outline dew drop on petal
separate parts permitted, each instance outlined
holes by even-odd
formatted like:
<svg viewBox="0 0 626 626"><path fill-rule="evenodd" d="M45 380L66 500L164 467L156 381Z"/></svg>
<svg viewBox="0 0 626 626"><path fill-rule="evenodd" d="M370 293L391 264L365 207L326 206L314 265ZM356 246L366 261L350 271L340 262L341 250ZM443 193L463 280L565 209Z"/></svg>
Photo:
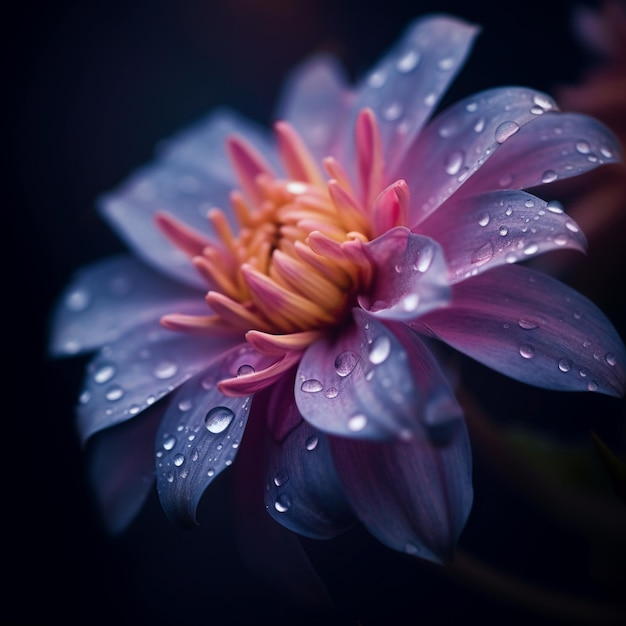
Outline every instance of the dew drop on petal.
<svg viewBox="0 0 626 626"><path fill-rule="evenodd" d="M520 127L516 122L512 121L505 121L498 126L495 131L495 139L497 143L502 144L514 134L519 131Z"/></svg>
<svg viewBox="0 0 626 626"><path fill-rule="evenodd" d="M563 205L559 202L555 200L552 200L547 203L546 207L548 211L556 214L560 214L564 212L564 210Z"/></svg>
<svg viewBox="0 0 626 626"><path fill-rule="evenodd" d="M238 368L237 372L237 376L243 376L255 373L255 368L251 365L247 364L243 364Z"/></svg>
<svg viewBox="0 0 626 626"><path fill-rule="evenodd" d="M223 432L230 424L234 416L234 412L227 407L222 406L218 406L213 408L206 414L204 422L205 422L206 429L215 434Z"/></svg>
<svg viewBox="0 0 626 626"><path fill-rule="evenodd" d="M398 120L401 116L403 111L401 104L397 102L393 102L383 107L382 114L383 118L388 121L394 121Z"/></svg>
<svg viewBox="0 0 626 626"><path fill-rule="evenodd" d="M323 389L323 385L319 380L313 379L308 379L303 381L300 387L303 392L312 393L318 392Z"/></svg>
<svg viewBox="0 0 626 626"><path fill-rule="evenodd" d="M192 406L192 401L188 399L184 399L179 402L178 405L179 410L183 412L189 410Z"/></svg>
<svg viewBox="0 0 626 626"><path fill-rule="evenodd" d="M402 303L402 307L404 311L408 312L412 312L417 310L419 303L419 295L415 293L407 295L403 298Z"/></svg>
<svg viewBox="0 0 626 626"><path fill-rule="evenodd" d="M391 342L387 336L383 335L384 336L377 337L370 346L369 359L373 364L381 364L389 357L391 350Z"/></svg>
<svg viewBox="0 0 626 626"><path fill-rule="evenodd" d="M116 386L111 388L106 392L105 396L107 400L112 401L116 401L122 398L124 394L123 388Z"/></svg>
<svg viewBox="0 0 626 626"><path fill-rule="evenodd" d="M420 58L419 53L415 50L409 50L399 59L396 66L398 71L402 73L408 73L412 71L418 65Z"/></svg>
<svg viewBox="0 0 626 626"><path fill-rule="evenodd" d="M493 256L493 248L492 243L488 242L474 251L471 257L471 262L474 264L481 265L489 261Z"/></svg>
<svg viewBox="0 0 626 626"><path fill-rule="evenodd" d="M520 355L524 358L526 359L530 359L534 357L535 356L535 352L533 347L529 345L525 344L525 345L520 346L519 351Z"/></svg>
<svg viewBox="0 0 626 626"><path fill-rule="evenodd" d="M435 248L431 246L427 247L420 251L417 261L412 268L424 274L430 267L434 258L435 252Z"/></svg>
<svg viewBox="0 0 626 626"><path fill-rule="evenodd" d="M490 221L490 217L488 213L484 213L480 218L478 222L480 226L484 227L488 225Z"/></svg>
<svg viewBox="0 0 626 626"><path fill-rule="evenodd" d="M544 183L548 183L552 182L557 179L558 176L556 171L552 170L546 170L542 175L541 182Z"/></svg>
<svg viewBox="0 0 626 626"><path fill-rule="evenodd" d="M291 505L290 497L286 494L280 494L277 498L274 504L275 509L280 513L283 513L288 511Z"/></svg>
<svg viewBox="0 0 626 626"><path fill-rule="evenodd" d="M176 364L170 361L163 361L158 364L154 371L154 376L159 379L164 380L171 378L177 374L178 368Z"/></svg>
<svg viewBox="0 0 626 626"><path fill-rule="evenodd" d="M474 124L473 129L476 133L480 133L484 130L485 126L485 119L486 118L482 117Z"/></svg>
<svg viewBox="0 0 626 626"><path fill-rule="evenodd" d="M69 293L65 301L65 304L68 309L74 312L78 312L83 311L89 306L90 302L90 297L88 292L84 289L79 289Z"/></svg>
<svg viewBox="0 0 626 626"><path fill-rule="evenodd" d="M538 245L533 243L524 248L524 254L527 255L532 255L537 253L539 249Z"/></svg>
<svg viewBox="0 0 626 626"><path fill-rule="evenodd" d="M163 448L168 451L173 449L176 443L176 438L172 436L167 436L164 441L163 444Z"/></svg>
<svg viewBox="0 0 626 626"><path fill-rule="evenodd" d="M305 443L305 447L308 451L312 451L317 447L319 442L319 438L317 436L313 435L307 439Z"/></svg>
<svg viewBox="0 0 626 626"><path fill-rule="evenodd" d="M359 358L357 354L351 351L344 351L336 357L334 365L336 371L339 376L344 377L348 376L355 368Z"/></svg>
<svg viewBox="0 0 626 626"><path fill-rule="evenodd" d="M93 378L96 383L101 384L105 383L112 379L116 372L115 368L111 365L103 365L95 372Z"/></svg>
<svg viewBox="0 0 626 626"><path fill-rule="evenodd" d="M587 390L593 392L598 390L598 384L594 381L589 381L589 382L587 385Z"/></svg>
<svg viewBox="0 0 626 626"><path fill-rule="evenodd" d="M579 232L579 228L578 227L573 221L567 221L565 225L568 230L575 233Z"/></svg>
<svg viewBox="0 0 626 626"><path fill-rule="evenodd" d="M498 231L501 236L506 236L508 233L508 228L505 226L501 226Z"/></svg>
<svg viewBox="0 0 626 626"><path fill-rule="evenodd" d="M572 366L571 362L567 359L563 358L558 361L558 367L560 371L565 372L569 372Z"/></svg>
<svg viewBox="0 0 626 626"><path fill-rule="evenodd" d="M518 323L521 328L527 330L536 329L538 326L538 324L531 320L529 320L525 318L521 318Z"/></svg>
<svg viewBox="0 0 626 626"><path fill-rule="evenodd" d="M273 481L276 486L281 486L288 482L289 478L288 474L284 471L278 471L275 475Z"/></svg>
<svg viewBox="0 0 626 626"><path fill-rule="evenodd" d="M178 467L182 466L185 460L184 454L178 453L174 456L173 461L174 465Z"/></svg>
<svg viewBox="0 0 626 626"><path fill-rule="evenodd" d="M356 414L349 419L347 425L349 430L353 432L357 432L363 430L367 423L367 417L362 414Z"/></svg>
<svg viewBox="0 0 626 626"><path fill-rule="evenodd" d="M328 399L332 399L337 397L339 393L338 389L335 387L330 387L326 390L325 395Z"/></svg>
<svg viewBox="0 0 626 626"><path fill-rule="evenodd" d="M577 151L581 154L588 154L590 151L590 147L587 141L582 140L584 141L578 141L575 146Z"/></svg>
<svg viewBox="0 0 626 626"><path fill-rule="evenodd" d="M616 365L617 359L615 354L610 352L605 355L605 359L608 365L612 366Z"/></svg>
<svg viewBox="0 0 626 626"><path fill-rule="evenodd" d="M371 74L368 79L368 83L370 87L374 88L378 88L382 87L385 83L387 79L387 75L385 71L380 70Z"/></svg>
<svg viewBox="0 0 626 626"><path fill-rule="evenodd" d="M450 175L454 175L458 174L463 164L464 155L462 151L458 150L451 153L447 158L445 162L445 169L446 173Z"/></svg>

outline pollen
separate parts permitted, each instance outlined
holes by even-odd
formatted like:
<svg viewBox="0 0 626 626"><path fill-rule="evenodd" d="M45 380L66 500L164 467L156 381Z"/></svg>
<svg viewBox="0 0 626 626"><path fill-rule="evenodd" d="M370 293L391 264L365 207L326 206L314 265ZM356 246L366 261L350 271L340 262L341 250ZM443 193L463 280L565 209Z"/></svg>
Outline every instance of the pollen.
<svg viewBox="0 0 626 626"><path fill-rule="evenodd" d="M331 155L318 164L296 130L288 122L280 121L274 125L277 151L284 175L278 175L254 147L236 135L227 141L227 152L239 184L230 197L234 227L222 209L212 208L207 217L215 237L211 239L197 233L168 214L158 214L157 223L163 233L189 256L208 287L206 299L212 314L200 317L173 314L163 317L165 327L197 334L240 332L259 350L272 354L303 349L326 328L340 325L361 292L367 289L372 278L372 270L360 244L366 243L379 234L379 229L399 225L406 216L407 186L401 181L383 191L384 167L379 129L373 111L364 108L358 115L355 126L354 186L342 165Z"/></svg>

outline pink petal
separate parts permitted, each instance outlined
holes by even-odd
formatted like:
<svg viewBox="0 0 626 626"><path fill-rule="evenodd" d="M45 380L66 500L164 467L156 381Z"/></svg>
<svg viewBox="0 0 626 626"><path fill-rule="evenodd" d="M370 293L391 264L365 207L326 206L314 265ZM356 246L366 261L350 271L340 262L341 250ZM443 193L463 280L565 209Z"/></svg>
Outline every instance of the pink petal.
<svg viewBox="0 0 626 626"><path fill-rule="evenodd" d="M88 351L115 340L134 326L157 319L162 315L173 312L207 313L208 309L201 299L201 293L173 282L157 274L131 257L119 256L106 259L79 270L61 296L53 312L51 351L55 356L72 355Z"/></svg>
<svg viewBox="0 0 626 626"><path fill-rule="evenodd" d="M557 107L552 99L542 93L526 88L508 87L488 90L462 100L448 108L434 119L419 136L403 163L400 171L410 187L412 196L412 212L409 218L409 225L414 227L436 209L488 160L496 159L499 148L518 132L520 128L546 111Z"/></svg>
<svg viewBox="0 0 626 626"><path fill-rule="evenodd" d="M453 198L428 217L419 227L420 232L431 237L440 244L447 262L450 283L454 283L502 264L523 261L550 250L569 248L586 251L586 241L582 232L573 220L563 212L561 205L555 202L548 203L523 191L504 190L484 193L459 199Z"/></svg>
<svg viewBox="0 0 626 626"><path fill-rule="evenodd" d="M490 367L520 381L549 389L576 391L595 391L616 396L623 396L626 376L626 351L623 343L610 322L596 306L580 294L551 277L517 265L498 267L453 286L453 301L448 308L428 314L418 320L439 338L460 351Z"/></svg>
<svg viewBox="0 0 626 626"><path fill-rule="evenodd" d="M345 328L337 338L325 337L312 344L303 356L298 369L295 390L296 403L303 417L317 429L337 435L360 439L379 439L425 437L444 423L456 421L460 413L454 401L450 400L451 392L434 359L413 333L398 325L390 328L360 310L354 310L354 324Z"/></svg>
<svg viewBox="0 0 626 626"><path fill-rule="evenodd" d="M361 108L372 108L379 122L382 139L384 159L388 166L389 181L397 179L397 167L405 152L462 66L478 31L477 27L461 20L441 15L433 15L414 21L400 39L370 71L358 86L352 109L354 118ZM351 133L353 123L346 125Z"/></svg>
<svg viewBox="0 0 626 626"><path fill-rule="evenodd" d="M374 268L374 280L369 292L359 297L359 304L370 313L380 318L401 320L414 318L428 311L443 306L448 302L450 295L447 277L448 273L441 250L436 242L429 238L412 233L407 228L397 227L365 245L365 251Z"/></svg>
<svg viewBox="0 0 626 626"><path fill-rule="evenodd" d="M620 162L622 150L616 138L608 128L593 118L578 114L550 112L540 116L525 126L498 149L497 155L486 162L456 193L464 196L491 189L512 188L517 189L528 188L578 175L606 163Z"/></svg>
<svg viewBox="0 0 626 626"><path fill-rule="evenodd" d="M389 443L357 441L334 437L329 438L337 472L344 484L349 501L367 530L383 543L396 550L425 559L440 562L450 558L471 509L473 494L471 475L471 451L465 425L447 446L437 447L422 439L415 439L409 442L398 441Z"/></svg>

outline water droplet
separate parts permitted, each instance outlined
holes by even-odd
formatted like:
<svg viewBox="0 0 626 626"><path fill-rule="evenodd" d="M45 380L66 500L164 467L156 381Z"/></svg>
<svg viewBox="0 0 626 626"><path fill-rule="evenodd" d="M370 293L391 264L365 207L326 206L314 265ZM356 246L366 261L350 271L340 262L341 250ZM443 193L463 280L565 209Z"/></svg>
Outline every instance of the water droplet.
<svg viewBox="0 0 626 626"><path fill-rule="evenodd" d="M429 269L431 265L435 255L435 248L432 246L427 246L420 251L416 262L413 267L418 272L424 273Z"/></svg>
<svg viewBox="0 0 626 626"><path fill-rule="evenodd" d="M529 244L523 251L525 255L532 255L537 253L539 249L539 245L532 243L534 244Z"/></svg>
<svg viewBox="0 0 626 626"><path fill-rule="evenodd" d="M465 108L467 112L475 112L478 108L478 104L475 102L470 102L465 105Z"/></svg>
<svg viewBox="0 0 626 626"><path fill-rule="evenodd" d="M185 411L189 410L192 406L192 401L188 399L184 399L186 400L181 400L178 404L178 406L179 410L184 412Z"/></svg>
<svg viewBox="0 0 626 626"><path fill-rule="evenodd" d="M534 357L535 355L535 351L533 347L527 344L525 345L520 346L519 351L520 355L524 358L529 359Z"/></svg>
<svg viewBox="0 0 626 626"><path fill-rule="evenodd" d="M281 486L288 482L289 478L288 474L284 471L278 471L275 475L273 481L276 486Z"/></svg>
<svg viewBox="0 0 626 626"><path fill-rule="evenodd" d="M116 401L122 398L124 394L124 390L118 386L116 386L111 388L106 392L105 396L107 400L112 401Z"/></svg>
<svg viewBox="0 0 626 626"><path fill-rule="evenodd" d="M572 366L571 361L567 359L563 358L558 361L558 367L560 371L565 372L569 372Z"/></svg>
<svg viewBox="0 0 626 626"><path fill-rule="evenodd" d="M211 468L207 471L207 475L208 477L212 477L216 474L215 469Z"/></svg>
<svg viewBox="0 0 626 626"><path fill-rule="evenodd" d="M433 106L437 101L437 94L432 92L425 96L424 100L424 104L429 107Z"/></svg>
<svg viewBox="0 0 626 626"><path fill-rule="evenodd" d="M534 207L534 200L530 199L527 199L524 204L525 204L525 207L530 208Z"/></svg>
<svg viewBox="0 0 626 626"><path fill-rule="evenodd" d="M135 415L141 411L141 407L139 405L135 404L134 404L129 407L128 411L130 415Z"/></svg>
<svg viewBox="0 0 626 626"><path fill-rule="evenodd" d="M478 222L480 226L484 227L488 225L490 221L490 217L488 213L484 213L480 218Z"/></svg>
<svg viewBox="0 0 626 626"><path fill-rule="evenodd" d="M354 352L350 351L344 351L336 357L334 365L336 371L339 376L344 377L348 376L355 368L359 359L358 355Z"/></svg>
<svg viewBox="0 0 626 626"><path fill-rule="evenodd" d="M215 434L223 432L230 424L234 416L234 412L226 406L218 406L213 408L206 414L204 422L207 429L211 432Z"/></svg>
<svg viewBox="0 0 626 626"><path fill-rule="evenodd" d="M387 79L387 73L383 70L378 70L370 75L368 79L368 84L373 88L378 88L382 87L385 83Z"/></svg>
<svg viewBox="0 0 626 626"><path fill-rule="evenodd" d="M472 253L471 262L477 265L481 265L488 262L493 256L493 247L491 243L487 242Z"/></svg>
<svg viewBox="0 0 626 626"><path fill-rule="evenodd" d="M608 352L605 356L606 363L612 366L616 365L617 361L617 357L614 353Z"/></svg>
<svg viewBox="0 0 626 626"><path fill-rule="evenodd" d="M559 234L554 237L554 242L556 245L563 246L567 244L568 242L568 237L563 234Z"/></svg>
<svg viewBox="0 0 626 626"><path fill-rule="evenodd" d="M447 71L453 68L455 63L454 58L450 57L442 59L438 62L438 68L441 70Z"/></svg>
<svg viewBox="0 0 626 626"><path fill-rule="evenodd" d="M521 328L523 329L530 330L534 329L538 327L537 323L531 320L525 318L521 318L518 323Z"/></svg>
<svg viewBox="0 0 626 626"><path fill-rule="evenodd" d="M594 381L589 381L587 385L588 392L589 391L594 392L598 390L598 384Z"/></svg>
<svg viewBox="0 0 626 626"><path fill-rule="evenodd" d="M383 335L376 338L370 346L369 355L369 360L374 364L381 364L389 357L391 350L391 343L389 337L385 335Z"/></svg>
<svg viewBox="0 0 626 626"><path fill-rule="evenodd" d="M311 393L319 392L323 389L323 385L319 380L313 379L309 379L302 382L300 389L304 392Z"/></svg>
<svg viewBox="0 0 626 626"><path fill-rule="evenodd" d="M552 200L548 202L546 206L547 210L551 212L556 214L560 214L564 212L564 210L563 205L559 202L555 200Z"/></svg>
<svg viewBox="0 0 626 626"><path fill-rule="evenodd" d="M484 130L486 121L484 117L482 117L474 124L473 129L476 133L480 133Z"/></svg>
<svg viewBox="0 0 626 626"><path fill-rule="evenodd" d="M174 456L173 461L174 465L178 467L182 466L185 460L184 454L178 453Z"/></svg>
<svg viewBox="0 0 626 626"><path fill-rule="evenodd" d="M383 118L388 121L395 121L399 119L402 114L403 110L401 104L397 102L393 102L383 107L382 114Z"/></svg>
<svg viewBox="0 0 626 626"><path fill-rule="evenodd" d="M177 374L178 368L176 364L170 361L163 361L159 363L154 371L154 376L159 379L163 380L171 378Z"/></svg>
<svg viewBox="0 0 626 626"><path fill-rule="evenodd" d="M248 364L243 364L238 368L237 372L237 376L242 376L249 375L255 373L255 369L252 365Z"/></svg>
<svg viewBox="0 0 626 626"><path fill-rule="evenodd" d="M328 399L332 399L337 397L339 393L337 388L335 387L330 387L326 390L325 395Z"/></svg>
<svg viewBox="0 0 626 626"><path fill-rule="evenodd" d="M534 104L538 106L547 111L553 109L554 105L551 99L547 96L540 93L538 93L533 96L533 100Z"/></svg>
<svg viewBox="0 0 626 626"><path fill-rule="evenodd" d="M176 438L172 436L167 436L163 443L163 448L168 451L173 449L176 443Z"/></svg>
<svg viewBox="0 0 626 626"><path fill-rule="evenodd" d="M603 145L600 149L600 151L603 157L607 158L611 158L613 157L613 153L608 147L604 146Z"/></svg>
<svg viewBox="0 0 626 626"><path fill-rule="evenodd" d="M215 385L215 380L213 376L209 375L206 376L206 377L201 380L201 386L204 390L208 391L212 389Z"/></svg>
<svg viewBox="0 0 626 626"><path fill-rule="evenodd" d="M541 179L542 183L548 183L552 182L557 179L558 175L556 171L552 170L546 170L543 174Z"/></svg>
<svg viewBox="0 0 626 626"><path fill-rule="evenodd" d="M93 378L96 383L101 384L105 383L112 379L116 372L115 368L111 365L101 365L98 369L94 374Z"/></svg>
<svg viewBox="0 0 626 626"><path fill-rule="evenodd" d="M416 311L419 305L419 295L415 293L407 295L403 298L402 303L402 307L404 311L409 312Z"/></svg>
<svg viewBox="0 0 626 626"><path fill-rule="evenodd" d="M277 512L282 513L287 512L291 505L290 497L286 494L280 494L275 501L274 506Z"/></svg>
<svg viewBox="0 0 626 626"><path fill-rule="evenodd" d="M511 216L513 212L513 209L510 205L506 207L505 214L508 218L509 217Z"/></svg>
<svg viewBox="0 0 626 626"><path fill-rule="evenodd" d="M402 73L407 73L412 71L417 65L419 63L420 57L419 53L415 50L409 50L399 59L396 66L398 70Z"/></svg>
<svg viewBox="0 0 626 626"><path fill-rule="evenodd" d="M579 228L578 227L573 221L567 221L565 225L568 230L575 233L579 232Z"/></svg>
<svg viewBox="0 0 626 626"><path fill-rule="evenodd" d="M90 302L90 297L88 292L84 289L79 289L72 292L66 297L65 304L68 309L74 312L80 312L85 310L89 306Z"/></svg>
<svg viewBox="0 0 626 626"><path fill-rule="evenodd" d="M501 237L502 236L506 236L508 233L508 228L505 226L501 226L498 231Z"/></svg>
<svg viewBox="0 0 626 626"><path fill-rule="evenodd" d="M366 416L362 414L356 414L349 419L347 425L348 429L353 432L358 432L364 429L368 421Z"/></svg>
<svg viewBox="0 0 626 626"><path fill-rule="evenodd" d="M305 443L305 447L308 451L312 451L313 450L317 447L319 442L319 438L317 436L313 435L307 439Z"/></svg>
<svg viewBox="0 0 626 626"><path fill-rule="evenodd" d="M498 126L495 131L495 139L497 143L502 144L514 134L519 131L520 127L516 122L512 121L505 121Z"/></svg>
<svg viewBox="0 0 626 626"><path fill-rule="evenodd" d="M576 150L581 154L588 154L590 151L590 147L587 141L580 141L576 143Z"/></svg>
<svg viewBox="0 0 626 626"><path fill-rule="evenodd" d="M445 169L446 173L450 175L454 175L458 174L463 164L464 155L462 151L458 150L451 153L446 160L445 165Z"/></svg>

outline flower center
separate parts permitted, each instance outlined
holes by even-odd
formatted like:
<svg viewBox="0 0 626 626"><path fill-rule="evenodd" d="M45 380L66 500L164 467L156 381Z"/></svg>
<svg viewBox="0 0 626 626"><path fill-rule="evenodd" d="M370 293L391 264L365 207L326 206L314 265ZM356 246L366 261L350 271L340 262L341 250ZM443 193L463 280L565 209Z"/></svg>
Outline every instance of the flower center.
<svg viewBox="0 0 626 626"><path fill-rule="evenodd" d="M357 189L334 157L326 157L322 163L327 179L295 129L285 122L275 124L278 154L286 176L279 177L252 146L238 137L230 138L226 147L242 190L232 192L230 199L237 228L235 233L223 210L213 208L207 215L219 240L207 240L167 214L157 215L158 225L176 244L192 256L194 264L210 287L205 299L216 315L190 319L180 315L166 316L164 324L184 330L232 330L245 333L252 330L273 335L301 335L300 342L309 343L323 328L339 325L355 301L356 295L367 289L372 278L372 269L363 245L386 229L402 223L409 191L399 201L397 187L392 194L396 205L382 189L383 169L379 134L374 113L363 109L355 121ZM393 215L389 224L379 217Z"/></svg>

